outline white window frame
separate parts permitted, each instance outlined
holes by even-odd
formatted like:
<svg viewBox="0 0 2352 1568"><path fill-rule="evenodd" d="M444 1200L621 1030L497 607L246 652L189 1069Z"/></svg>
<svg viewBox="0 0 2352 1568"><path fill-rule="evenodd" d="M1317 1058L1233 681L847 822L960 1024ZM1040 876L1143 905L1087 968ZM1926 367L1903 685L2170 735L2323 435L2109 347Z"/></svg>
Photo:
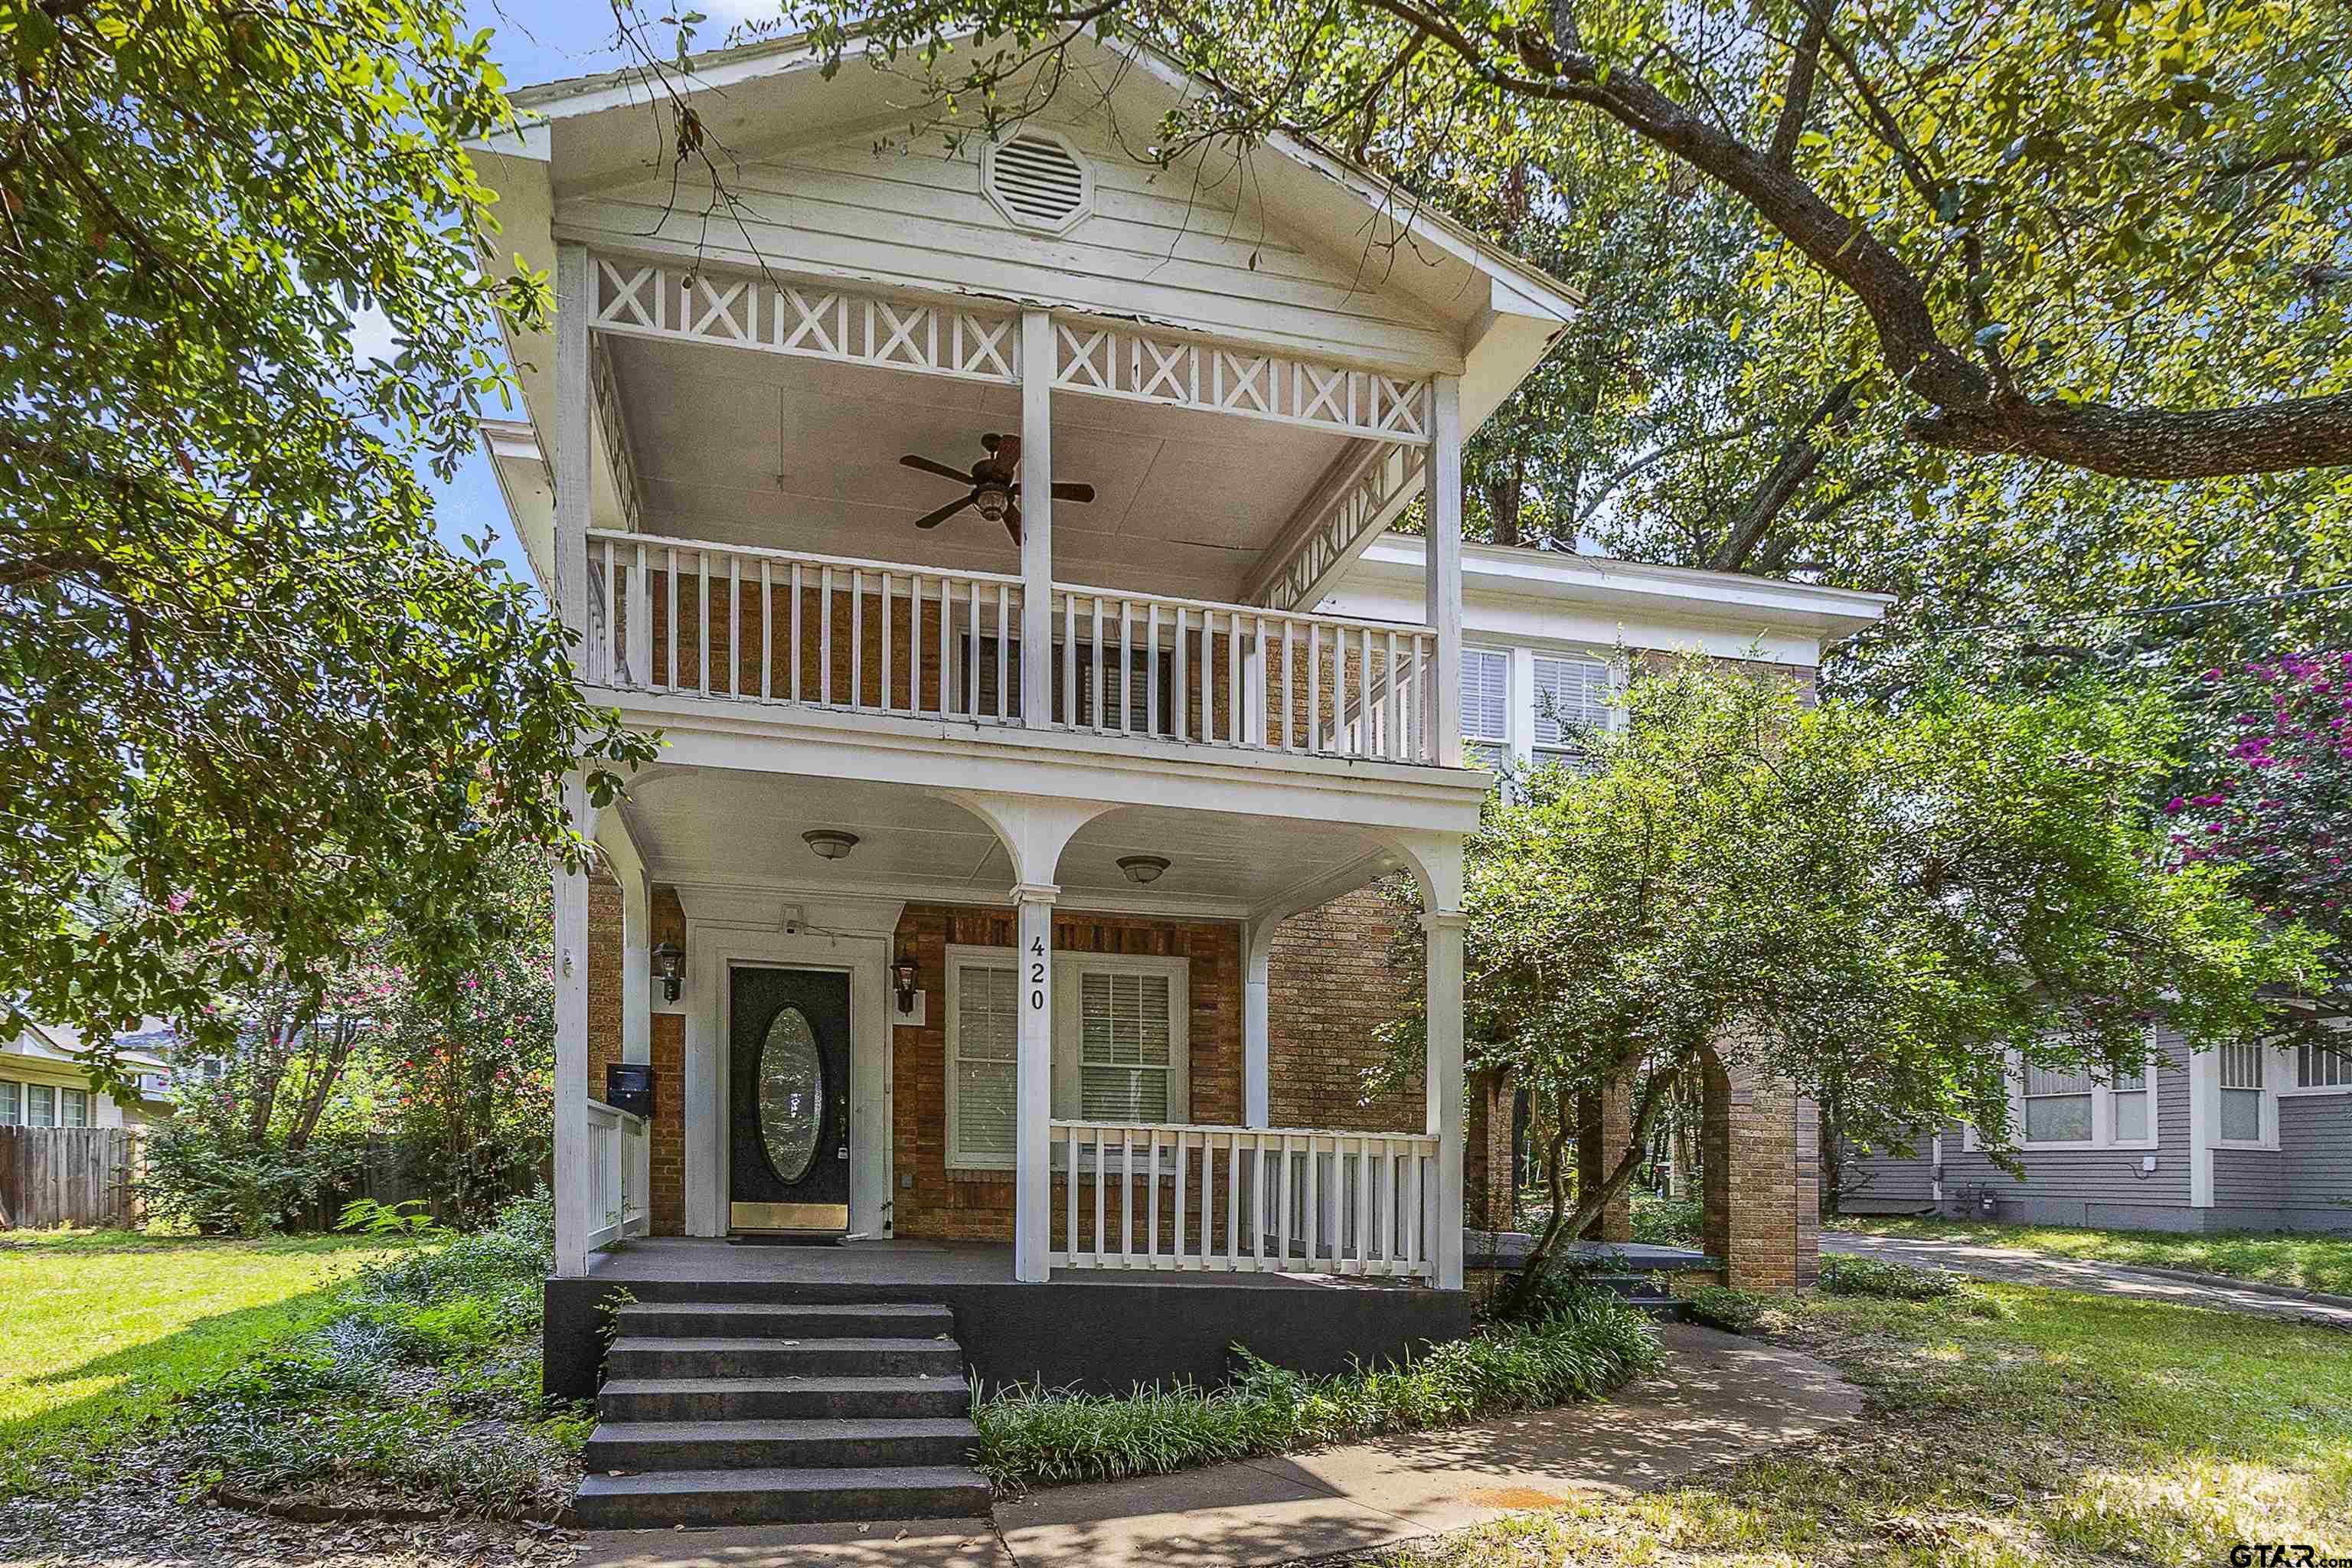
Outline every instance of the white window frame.
<svg viewBox="0 0 2352 1568"><path fill-rule="evenodd" d="M2084 1089L2053 1094L2031 1095L2026 1092L2030 1069L2021 1058L2012 1055L2011 1100L2018 1149L2031 1151L2091 1150L2100 1146L2100 1083L2087 1066L2083 1070ZM2085 1100L2089 1136L2077 1140L2036 1140L2028 1136L2030 1101L2034 1099L2078 1099Z"/></svg>
<svg viewBox="0 0 2352 1568"><path fill-rule="evenodd" d="M1473 732L1468 703L1464 703L1463 741L1474 757L1481 747L1524 759L1525 752L1517 734L1520 686L1514 666L1518 662L1510 647L1487 645L1465 645L1463 651L1465 675L1481 658L1493 658L1499 661L1503 674L1502 732L1495 736Z"/></svg>
<svg viewBox="0 0 2352 1568"><path fill-rule="evenodd" d="M58 1125L61 1128L88 1128L92 1125L90 1092L87 1089L60 1088L58 1099ZM79 1121L69 1120L70 1114L78 1107Z"/></svg>
<svg viewBox="0 0 2352 1568"><path fill-rule="evenodd" d="M2025 1065L2020 1052L2008 1054L2011 1124L2018 1136L2016 1146L2021 1152L2080 1152L2107 1150L2150 1151L2161 1148L2160 1104L2158 1095L2158 1068L2163 1059L2151 1033L2147 1037L2139 1081L2147 1094L2148 1136L2137 1140L2117 1137L2113 1080L2103 1077L2095 1067L2088 1068L2091 1135L2087 1140L2032 1140L2025 1137ZM1974 1152L1978 1147L1976 1129L1963 1124L1963 1151Z"/></svg>
<svg viewBox="0 0 2352 1568"><path fill-rule="evenodd" d="M0 1126L16 1126L24 1124L23 1119L26 1113L25 1085L14 1079L0 1079L0 1091L8 1091L5 1103L0 1103Z"/></svg>
<svg viewBox="0 0 2352 1568"><path fill-rule="evenodd" d="M950 1170L1011 1171L1017 1168L1017 1152L1002 1158L961 1154L960 1135L960 997L961 971L967 967L1002 969L1018 974L1017 952L1013 947L949 945L945 952L945 1068L944 1077L946 1163ZM1015 1066L1016 1097L1018 1093L1018 1069Z"/></svg>
<svg viewBox="0 0 2352 1568"><path fill-rule="evenodd" d="M1540 707L1540 688L1536 670L1537 660L1549 660L1559 664L1576 663L1598 666L1601 674L1602 705L1597 728L1603 731L1613 731L1618 726L1622 710L1612 703L1619 691L1618 671L1614 660L1587 648L1530 648L1528 649L1525 731L1528 739L1524 757L1531 763L1547 758L1570 759L1582 757L1559 745L1546 746L1540 740L1539 728L1545 719Z"/></svg>
<svg viewBox="0 0 2352 1568"><path fill-rule="evenodd" d="M2283 1047L2280 1053L2288 1059L2286 1069L2274 1091L2275 1096L2281 1098L2335 1095L2352 1095L2352 1022L2340 1021L2329 1026L2330 1032L2339 1037L2342 1042L2336 1053L2340 1082L2307 1084L2303 1081L2304 1047L2297 1046Z"/></svg>
<svg viewBox="0 0 2352 1568"><path fill-rule="evenodd" d="M2292 1050L2257 1045L2247 1048L2262 1072L2259 1137L2252 1140L2224 1138L2221 1134L2223 1094L2251 1090L2227 1089L2223 1079L2231 1063L2222 1047L2214 1047L2215 1064L2210 1075L2212 1148L2275 1152L2280 1146L2278 1104L2280 1084L2295 1071Z"/></svg>
<svg viewBox="0 0 2352 1568"><path fill-rule="evenodd" d="M28 1083L25 1086L24 1118L23 1125L30 1127L54 1128L58 1126L58 1094L55 1085ZM45 1093L47 1097L47 1120L39 1122L33 1120L36 1097Z"/></svg>
<svg viewBox="0 0 2352 1568"><path fill-rule="evenodd" d="M1136 973L1167 978L1169 985L1170 1020L1169 1115L1164 1126L1190 1123L1189 958L1060 952L1055 955L1053 1086L1053 1115L1059 1120L1082 1120L1079 1026L1082 977L1088 973Z"/></svg>

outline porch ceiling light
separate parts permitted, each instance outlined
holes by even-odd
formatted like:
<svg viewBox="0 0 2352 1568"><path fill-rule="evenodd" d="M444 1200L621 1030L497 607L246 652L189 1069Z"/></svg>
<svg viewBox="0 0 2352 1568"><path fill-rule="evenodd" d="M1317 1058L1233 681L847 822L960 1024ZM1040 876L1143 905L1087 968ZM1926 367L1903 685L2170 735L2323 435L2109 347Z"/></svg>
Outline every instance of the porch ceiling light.
<svg viewBox="0 0 2352 1568"><path fill-rule="evenodd" d="M1003 521L1010 506L1011 497L1009 488L984 482L974 486L971 498L974 507L984 520L993 522Z"/></svg>
<svg viewBox="0 0 2352 1568"><path fill-rule="evenodd" d="M814 829L803 834L803 840L817 856L829 860L837 860L846 858L859 842L857 836L842 830Z"/></svg>
<svg viewBox="0 0 2352 1568"><path fill-rule="evenodd" d="M1156 881L1171 867L1171 861L1165 858L1149 855L1138 855L1118 858L1117 865L1131 882L1140 885L1148 885Z"/></svg>
<svg viewBox="0 0 2352 1568"><path fill-rule="evenodd" d="M666 1001L674 1003L678 1000L682 986L681 964L684 954L677 943L666 942L654 949L650 956L663 984Z"/></svg>

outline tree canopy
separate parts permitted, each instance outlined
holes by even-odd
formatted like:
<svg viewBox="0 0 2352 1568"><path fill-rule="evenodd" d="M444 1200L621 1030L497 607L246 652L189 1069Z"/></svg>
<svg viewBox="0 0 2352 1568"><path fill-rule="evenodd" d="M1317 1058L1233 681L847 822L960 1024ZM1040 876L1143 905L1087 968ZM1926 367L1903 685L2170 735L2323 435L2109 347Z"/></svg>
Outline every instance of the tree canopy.
<svg viewBox="0 0 2352 1568"><path fill-rule="evenodd" d="M1838 701L1810 708L1795 686L1688 660L1635 676L1623 729L1591 737L1591 772L1548 768L1514 775L1490 801L1466 864L1466 1032L1473 1065L1500 1068L1559 1110L1557 1126L1572 1131L1577 1102L1615 1081L1635 1089L1632 1144L1609 1152L1611 1177L1557 1218L1571 1237L1633 1176L1660 1116L1712 1064L1752 1068L1830 1102L1847 1137L1882 1144L1956 1118L1972 1122L1996 1149L2010 1141L2010 1059L2113 1072L2145 1059L2150 1027L2178 1028L2193 1049L2260 1036L2275 1017L2263 987L2310 980L2323 942L2299 926L2268 921L2218 865L2168 868L2142 796L2172 761L2178 723L2162 702L2092 685L2003 700L1949 686L1924 693L1899 717Z"/></svg>
<svg viewBox="0 0 2352 1568"><path fill-rule="evenodd" d="M2352 108L2341 92L2344 43L2327 8L2279 0L2016 0L1956 8L1927 0L1348 0L1310 7L1273 0L808 0L788 9L835 58L863 51L917 73L938 101L993 126L1034 111L1065 82L1058 53L1086 32L1132 37L1213 83L1170 116L1157 151L1171 162L1205 137L1293 134L1329 141L1392 171L1437 166L1492 186L1602 121L1739 199L1770 235L1758 263L1766 286L1819 298L1832 322L1820 345L1853 380L1853 401L1900 406L1908 441L1938 451L2027 456L2113 476L2172 479L2281 471L2352 462L2352 393L2347 393L2345 161L2352 153Z"/></svg>
<svg viewBox="0 0 2352 1568"><path fill-rule="evenodd" d="M420 961L464 948L472 914L462 897L485 858L525 841L580 851L561 804L565 772L583 766L600 801L646 748L577 696L562 628L482 553L437 542L423 463L452 464L475 439L474 401L502 393L499 318L535 322L548 307L546 279L499 258L491 202L462 144L512 122L485 45L442 0L331 0L293 10L216 7L184 0L93 0L0 6L0 1030L32 1014L79 1027L93 1041L148 1013L217 1032L202 1004L254 980L257 950L295 987L323 986L379 914L397 915ZM355 358L362 325L381 321L394 348Z"/></svg>

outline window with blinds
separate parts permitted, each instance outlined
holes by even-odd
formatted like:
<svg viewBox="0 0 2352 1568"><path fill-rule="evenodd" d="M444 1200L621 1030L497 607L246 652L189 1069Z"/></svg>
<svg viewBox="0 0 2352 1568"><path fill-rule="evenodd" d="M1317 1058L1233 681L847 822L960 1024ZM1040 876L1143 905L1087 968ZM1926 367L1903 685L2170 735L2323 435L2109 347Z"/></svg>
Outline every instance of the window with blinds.
<svg viewBox="0 0 2352 1568"><path fill-rule="evenodd" d="M1010 1165L1015 1158L1017 1127L1017 972L1013 967L958 962L950 966L956 990L950 1016L950 1075L952 1089L951 1163L969 1165Z"/></svg>
<svg viewBox="0 0 2352 1568"><path fill-rule="evenodd" d="M1509 654L1501 650L1465 648L1463 652L1462 686L1462 721L1467 759L1475 765L1494 768L1509 752Z"/></svg>
<svg viewBox="0 0 2352 1568"><path fill-rule="evenodd" d="M2029 1064L2024 1074L2024 1136L2028 1142L2088 1142L2093 1139L2092 1079L2086 1068L2056 1068Z"/></svg>
<svg viewBox="0 0 2352 1568"><path fill-rule="evenodd" d="M1581 764L1587 752L1587 734L1608 727L1610 680L1608 665L1593 658L1538 656L1533 658L1534 709L1533 737L1537 760L1572 766Z"/></svg>
<svg viewBox="0 0 2352 1568"><path fill-rule="evenodd" d="M1081 974L1078 994L1079 1102L1083 1120L1119 1122L1164 1122L1170 1121L1171 1075L1173 1070L1171 988L1165 975L1089 969Z"/></svg>

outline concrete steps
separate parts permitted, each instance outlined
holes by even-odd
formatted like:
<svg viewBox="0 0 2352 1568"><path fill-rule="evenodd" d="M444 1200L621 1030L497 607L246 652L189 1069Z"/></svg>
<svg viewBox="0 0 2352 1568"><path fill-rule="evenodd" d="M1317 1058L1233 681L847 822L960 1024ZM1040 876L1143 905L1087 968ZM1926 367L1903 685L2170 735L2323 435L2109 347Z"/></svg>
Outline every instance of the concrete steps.
<svg viewBox="0 0 2352 1568"><path fill-rule="evenodd" d="M787 1305L746 1302L630 1303L620 1310L599 1401L600 1420L585 1448L586 1477L573 1500L574 1521L588 1529L982 1516L991 1505L987 1480L968 1463L976 1444L963 1358L946 1307L918 1303Z"/></svg>

